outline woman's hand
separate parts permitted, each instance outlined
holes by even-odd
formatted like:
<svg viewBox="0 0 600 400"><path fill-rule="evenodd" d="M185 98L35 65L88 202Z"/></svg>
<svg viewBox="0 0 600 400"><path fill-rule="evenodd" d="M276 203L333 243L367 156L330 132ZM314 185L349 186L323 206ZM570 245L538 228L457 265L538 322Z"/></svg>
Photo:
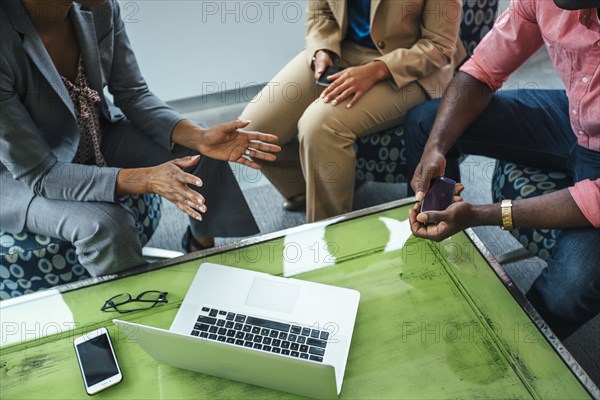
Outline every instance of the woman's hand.
<svg viewBox="0 0 600 400"><path fill-rule="evenodd" d="M282 149L274 144L279 140L276 136L259 132L243 130L251 121L233 121L218 125L207 129L203 129L188 120L183 120L176 126L172 136L173 141L186 147L196 150L202 154L218 160L236 162L258 170L260 166L251 159L260 159L266 161L274 161L277 157L273 154L278 152Z"/></svg>
<svg viewBox="0 0 600 400"><path fill-rule="evenodd" d="M316 80L319 79L324 72L329 66L333 66L334 64L333 58L329 51L325 50L319 50L315 53L314 58L315 58L313 66L314 68L314 76Z"/></svg>
<svg viewBox="0 0 600 400"><path fill-rule="evenodd" d="M281 151L280 147L271 143L275 143L279 140L276 136L254 131L246 131L241 129L248 125L251 121L232 121L227 123L221 124L208 129L203 136L201 145L198 149L201 153L213 158L228 161L237 162L258 170L261 166L252 160L254 158L269 161L275 161L276 157L273 153ZM245 154L247 149L249 149L249 154Z"/></svg>
<svg viewBox="0 0 600 400"><path fill-rule="evenodd" d="M207 210L204 197L187 185L202 186L201 179L184 171L184 170L197 164L201 156L197 156L180 158L153 167L134 169L120 169L117 179L116 195L120 196L127 194L158 194L173 203L182 211L191 217L202 221L201 211L203 214Z"/></svg>
<svg viewBox="0 0 600 400"><path fill-rule="evenodd" d="M420 203L417 203L409 212L409 219L411 230L415 236L430 239L438 242L447 238L452 235L473 225L472 205L464 201L460 195L464 188L461 183L457 183L455 187L455 195L452 203L446 210L440 211L434 211L420 212Z"/></svg>
<svg viewBox="0 0 600 400"><path fill-rule="evenodd" d="M320 97L326 103L330 103L334 106L340 103L349 97L353 96L346 107L350 108L359 101L362 96L366 93L378 82L390 78L391 74L385 63L378 61L374 61L367 64L348 68L326 78L333 82L323 92Z"/></svg>

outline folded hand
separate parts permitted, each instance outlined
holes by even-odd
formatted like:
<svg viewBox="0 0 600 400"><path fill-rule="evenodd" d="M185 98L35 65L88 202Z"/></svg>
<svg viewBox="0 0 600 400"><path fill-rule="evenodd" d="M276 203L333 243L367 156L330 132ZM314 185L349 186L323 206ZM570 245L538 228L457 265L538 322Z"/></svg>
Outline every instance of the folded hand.
<svg viewBox="0 0 600 400"><path fill-rule="evenodd" d="M471 204L464 202L460 195L464 188L463 184L456 183L454 202L446 210L440 211L434 211L420 212L420 203L416 203L414 207L409 212L409 219L411 230L415 236L433 240L438 242L445 239L454 234L471 226L471 220L472 208Z"/></svg>

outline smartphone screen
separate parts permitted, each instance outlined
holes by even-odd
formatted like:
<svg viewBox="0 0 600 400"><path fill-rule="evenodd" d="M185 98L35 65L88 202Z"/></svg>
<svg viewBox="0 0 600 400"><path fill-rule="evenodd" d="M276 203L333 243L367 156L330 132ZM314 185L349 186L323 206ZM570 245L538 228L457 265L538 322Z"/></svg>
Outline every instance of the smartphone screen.
<svg viewBox="0 0 600 400"><path fill-rule="evenodd" d="M111 386L121 381L121 373L107 332L103 328L98 335L87 339L85 336L77 340L75 344L77 354L88 394L92 394Z"/></svg>
<svg viewBox="0 0 600 400"><path fill-rule="evenodd" d="M327 77L332 75L345 69L337 66L330 66L328 67L327 67L323 74L316 80L316 84L322 86L329 86L332 82L327 79Z"/></svg>

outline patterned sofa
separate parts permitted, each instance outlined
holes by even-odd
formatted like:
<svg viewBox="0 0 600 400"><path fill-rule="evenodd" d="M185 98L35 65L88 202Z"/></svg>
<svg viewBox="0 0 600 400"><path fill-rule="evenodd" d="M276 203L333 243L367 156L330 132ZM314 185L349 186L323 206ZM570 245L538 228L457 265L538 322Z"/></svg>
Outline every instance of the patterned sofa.
<svg viewBox="0 0 600 400"><path fill-rule="evenodd" d="M24 232L15 235L0 231L0 300L18 296L54 286L73 282L91 277L81 265L75 253L75 249L70 242ZM127 196L121 199L122 203L133 211L136 217L139 236L143 246L147 243L155 231L161 218L161 197L157 195L144 195L142 196Z"/></svg>
<svg viewBox="0 0 600 400"><path fill-rule="evenodd" d="M369 181L395 183L405 183L407 179L407 170L403 126L399 126L359 139L355 144L357 152L356 179L358 183ZM494 201L499 201L505 198L516 199L535 196L567 187L571 184L571 178L563 173L539 170L498 160L492 182L492 196ZM498 10L498 0L464 0L460 35L465 48L470 56L479 42L492 27ZM516 229L511 232L531 254L546 260L554 247L558 230Z"/></svg>
<svg viewBox="0 0 600 400"><path fill-rule="evenodd" d="M520 199L537 196L565 188L573 184L572 178L566 174L561 172L545 171L540 169L503 161L497 161L492 180L492 197L494 202L498 202L504 199ZM511 234L528 250L530 255L535 255L547 261L555 245L560 230L522 228L512 230Z"/></svg>

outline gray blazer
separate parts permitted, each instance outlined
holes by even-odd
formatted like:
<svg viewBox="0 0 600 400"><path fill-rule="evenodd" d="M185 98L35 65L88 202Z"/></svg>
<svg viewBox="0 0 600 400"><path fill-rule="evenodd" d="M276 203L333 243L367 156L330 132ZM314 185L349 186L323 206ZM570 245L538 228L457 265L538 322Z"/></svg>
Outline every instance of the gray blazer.
<svg viewBox="0 0 600 400"><path fill-rule="evenodd" d="M118 169L71 164L79 143L79 132L73 104L60 77L26 11L19 0L0 0L0 229L15 233L23 231L28 206L35 194L46 198L79 201L115 201L114 191ZM86 7L74 2L70 12L81 48L84 63L90 84L101 96L101 112L104 118L113 122L123 118L123 114L152 140L168 148L172 130L183 117L171 109L150 92L140 72L121 19L119 7L115 0L108 0L103 5ZM105 98L103 90L106 86L113 96L114 105Z"/></svg>

